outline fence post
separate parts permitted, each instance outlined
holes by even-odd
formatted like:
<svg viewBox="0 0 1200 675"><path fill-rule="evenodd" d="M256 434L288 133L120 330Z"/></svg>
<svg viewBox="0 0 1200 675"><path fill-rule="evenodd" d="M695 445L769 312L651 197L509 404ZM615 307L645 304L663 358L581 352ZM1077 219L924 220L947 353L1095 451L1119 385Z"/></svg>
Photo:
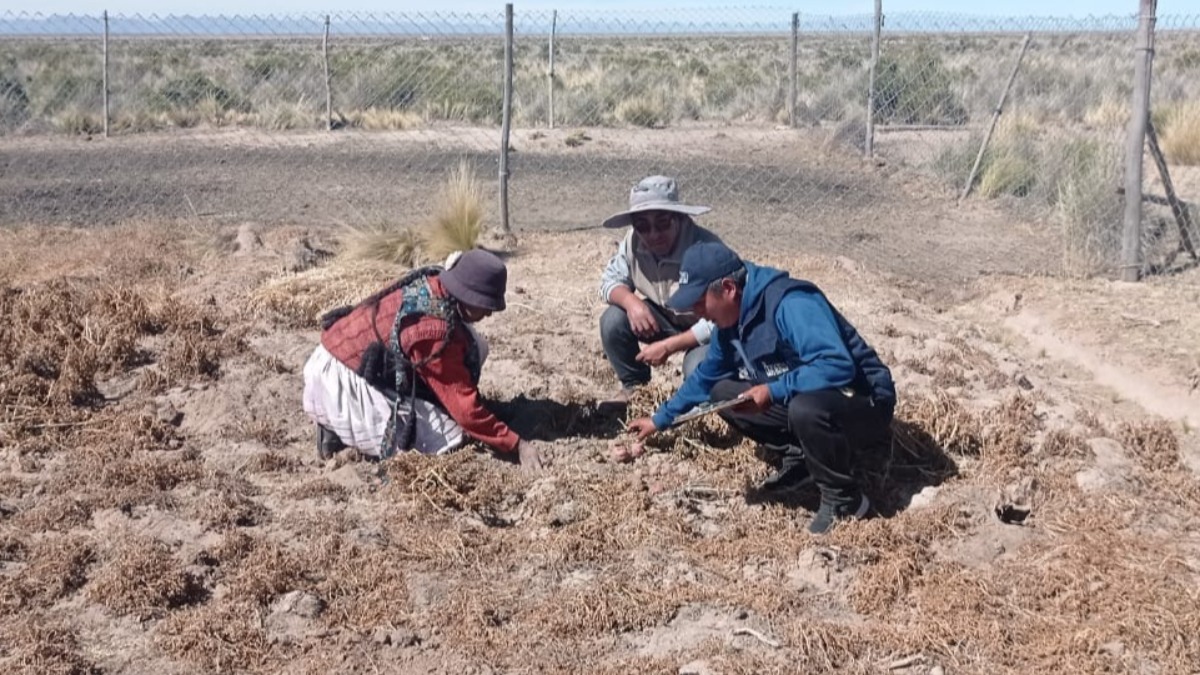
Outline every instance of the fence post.
<svg viewBox="0 0 1200 675"><path fill-rule="evenodd" d="M1150 80L1152 61L1156 0L1140 0L1139 21L1134 63L1134 84L1126 151L1124 228L1122 240L1121 279L1125 281L1138 281L1141 271L1141 232L1143 165L1143 151L1149 114Z"/></svg>
<svg viewBox="0 0 1200 675"><path fill-rule="evenodd" d="M548 101L548 127L553 130L555 126L554 101L555 103L555 38L557 18L557 10L552 10L552 21L549 39L549 44Z"/></svg>
<svg viewBox="0 0 1200 675"><path fill-rule="evenodd" d="M509 173L508 169L513 73L513 4L508 2L505 6L505 28L504 69L502 113L501 146L499 158L500 216L501 231L506 240L511 242L512 234L509 220L508 191Z"/></svg>
<svg viewBox="0 0 1200 675"><path fill-rule="evenodd" d="M982 142L962 192L959 198L959 204L967 197L973 185L973 182L987 147L989 144L1006 101L1007 97L1016 77L1031 40L1031 33L1026 33L1020 52L994 111L989 128Z"/></svg>
<svg viewBox="0 0 1200 675"><path fill-rule="evenodd" d="M875 80L880 51L880 37L883 20L882 11L882 0L874 0L874 25L869 76L869 89L866 116L866 133L864 154L868 159L873 157L875 90Z"/></svg>
<svg viewBox="0 0 1200 675"><path fill-rule="evenodd" d="M109 19L107 10L104 10L103 15L104 30L103 39L103 66L102 85L103 91L102 95L103 101L103 132L104 138L109 138L110 122L109 87Z"/></svg>
<svg viewBox="0 0 1200 675"><path fill-rule="evenodd" d="M794 129L797 125L797 116L796 112L798 83L797 77L799 12L792 14L791 31L791 48L789 60L789 89L788 108L789 126Z"/></svg>
<svg viewBox="0 0 1200 675"><path fill-rule="evenodd" d="M326 15L325 18L322 45L324 76L325 82L327 131L333 131L331 82L328 47L330 30L330 15Z"/></svg>
<svg viewBox="0 0 1200 675"><path fill-rule="evenodd" d="M1176 221L1179 231L1182 249L1187 252L1194 261L1200 259L1190 234L1191 224L1189 207L1180 201L1175 191L1165 158L1158 143L1157 134L1151 119L1147 124L1147 143L1163 184L1166 200Z"/></svg>

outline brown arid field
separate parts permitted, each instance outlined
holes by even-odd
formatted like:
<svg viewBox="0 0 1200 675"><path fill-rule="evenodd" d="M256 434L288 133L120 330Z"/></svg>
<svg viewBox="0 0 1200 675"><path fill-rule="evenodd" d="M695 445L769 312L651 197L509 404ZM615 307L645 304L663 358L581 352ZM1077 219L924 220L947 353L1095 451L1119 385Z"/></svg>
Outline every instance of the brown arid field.
<svg viewBox="0 0 1200 675"><path fill-rule="evenodd" d="M746 256L818 282L893 365L902 394L893 447L864 461L862 470L882 514L817 540L805 532L814 496L800 494L794 503L748 504L744 489L767 472L752 448L713 422L656 440L653 452L628 465L608 460L624 420L598 411L594 401L615 385L599 348L596 278L617 240L611 231L523 232L511 253L509 310L479 325L493 344L482 388L520 433L551 442L553 465L535 476L474 447L440 459L404 455L383 463L359 462L351 452L320 462L300 402L302 365L316 342L318 313L376 289L401 270L332 262L341 230L328 226L201 225L156 220L97 228L9 227L0 240L0 673L347 672L450 673L1193 673L1200 663L1200 373L1197 269L1139 284L984 275L949 292L842 257L807 254L791 240L730 233ZM644 413L677 382L677 363L634 402L632 413Z"/></svg>

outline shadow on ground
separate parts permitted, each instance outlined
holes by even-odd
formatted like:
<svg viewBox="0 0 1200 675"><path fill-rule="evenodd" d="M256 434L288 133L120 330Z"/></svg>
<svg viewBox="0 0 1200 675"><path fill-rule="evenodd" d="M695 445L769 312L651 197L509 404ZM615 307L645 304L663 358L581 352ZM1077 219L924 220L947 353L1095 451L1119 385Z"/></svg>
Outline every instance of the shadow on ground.
<svg viewBox="0 0 1200 675"><path fill-rule="evenodd" d="M549 399L527 397L521 394L510 400L493 402L490 406L497 416L507 424L521 437L533 440L552 441L567 437L613 438L622 431L623 411L599 408L594 402L561 402Z"/></svg>

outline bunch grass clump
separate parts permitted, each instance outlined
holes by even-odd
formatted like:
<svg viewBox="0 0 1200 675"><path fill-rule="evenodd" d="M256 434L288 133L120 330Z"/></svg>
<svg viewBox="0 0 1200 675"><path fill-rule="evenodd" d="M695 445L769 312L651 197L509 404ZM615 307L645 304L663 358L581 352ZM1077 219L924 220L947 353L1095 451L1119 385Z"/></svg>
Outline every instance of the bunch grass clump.
<svg viewBox="0 0 1200 675"><path fill-rule="evenodd" d="M475 248L482 234L483 212L482 187L473 167L464 160L450 174L443 185L436 204L432 223L425 238L424 247L426 256L435 260L441 260L454 251L466 251Z"/></svg>
<svg viewBox="0 0 1200 675"><path fill-rule="evenodd" d="M1161 116L1161 121L1155 120L1160 126L1160 142L1164 154L1171 163L1188 166L1200 165L1200 101L1193 101L1168 108Z"/></svg>

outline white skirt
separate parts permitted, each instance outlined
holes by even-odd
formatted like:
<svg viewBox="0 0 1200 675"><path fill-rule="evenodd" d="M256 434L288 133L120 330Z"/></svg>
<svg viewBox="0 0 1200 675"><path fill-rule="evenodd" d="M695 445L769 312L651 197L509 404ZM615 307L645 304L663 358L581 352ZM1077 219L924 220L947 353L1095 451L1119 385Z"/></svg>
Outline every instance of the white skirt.
<svg viewBox="0 0 1200 675"><path fill-rule="evenodd" d="M303 398L304 410L313 421L330 429L346 444L376 458L381 455L381 448L393 405L390 398L340 362L319 344L304 367L305 388ZM442 454L456 449L464 443L463 430L447 412L429 401L416 399L411 409L416 415L414 449L424 454ZM409 414L409 405L401 402L396 430L402 430Z"/></svg>

